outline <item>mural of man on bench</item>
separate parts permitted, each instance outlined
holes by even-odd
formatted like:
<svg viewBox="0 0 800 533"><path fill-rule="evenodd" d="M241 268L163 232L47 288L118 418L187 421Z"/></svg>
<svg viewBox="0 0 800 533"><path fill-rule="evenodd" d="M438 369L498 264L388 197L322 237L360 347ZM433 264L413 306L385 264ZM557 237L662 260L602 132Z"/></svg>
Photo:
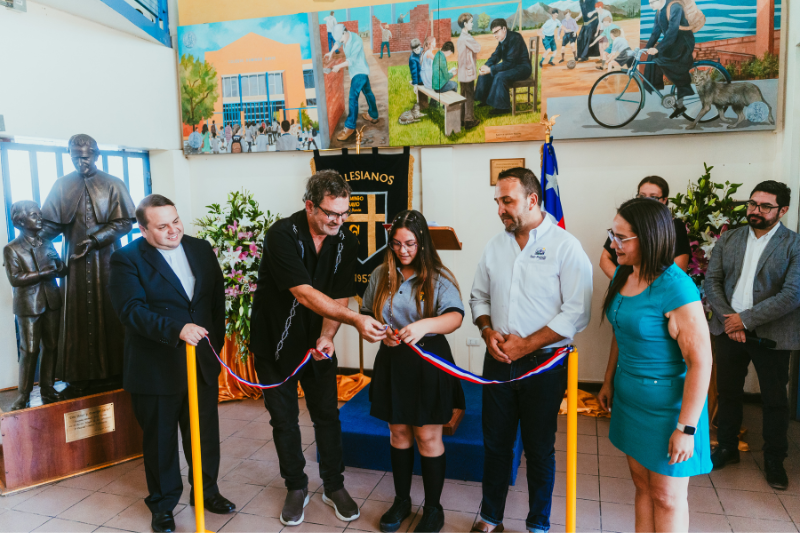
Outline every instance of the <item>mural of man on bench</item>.
<svg viewBox="0 0 800 533"><path fill-rule="evenodd" d="M499 44L490 58L479 69L479 76L475 93L475 100L492 107L489 115L494 116L511 113L511 102L509 94L509 87L512 82L524 80L531 76L532 68L528 50L521 34L508 29L506 19L499 18L493 20L490 27L492 33Z"/></svg>

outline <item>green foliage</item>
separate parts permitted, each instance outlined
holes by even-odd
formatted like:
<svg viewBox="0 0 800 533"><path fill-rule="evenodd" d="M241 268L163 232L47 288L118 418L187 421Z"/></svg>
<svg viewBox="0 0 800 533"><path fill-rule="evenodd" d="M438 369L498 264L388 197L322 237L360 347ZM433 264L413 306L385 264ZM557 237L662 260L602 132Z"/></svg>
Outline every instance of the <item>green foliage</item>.
<svg viewBox="0 0 800 533"><path fill-rule="evenodd" d="M301 111L301 119L302 129L307 130L314 129L319 130L319 125L317 121L313 121L308 114L306 109L304 107Z"/></svg>
<svg viewBox="0 0 800 533"><path fill-rule="evenodd" d="M704 164L705 172L697 182L690 182L686 194L678 193L671 201L675 206L675 217L686 223L692 251L688 272L704 295L703 286L709 260L716 242L722 233L746 224L746 208L744 203L733 198L741 184L732 184L727 181L723 184L712 182L711 171L714 167Z"/></svg>
<svg viewBox="0 0 800 533"><path fill-rule="evenodd" d="M257 275L263 248L263 239L266 231L279 216L262 212L250 191L229 192L227 204L223 207L218 204L208 205L209 215L194 222L200 228L196 237L206 240L213 248L224 275L226 302L226 335L236 342L241 360L245 362L249 355L250 327L253 294L256 288Z"/></svg>
<svg viewBox="0 0 800 533"><path fill-rule="evenodd" d="M486 13L484 12L479 14L476 23L477 27L483 31L487 30L491 22L491 17Z"/></svg>
<svg viewBox="0 0 800 533"><path fill-rule="evenodd" d="M739 63L729 63L726 68L734 81L739 80L768 79L777 79L779 76L779 59L778 55L767 53L761 58L755 57L747 61Z"/></svg>
<svg viewBox="0 0 800 533"><path fill-rule="evenodd" d="M183 55L180 60L179 68L182 118L184 123L194 126L204 120L212 117L214 113L214 105L219 96L217 89L217 73L213 66L207 62L197 59L190 55Z"/></svg>

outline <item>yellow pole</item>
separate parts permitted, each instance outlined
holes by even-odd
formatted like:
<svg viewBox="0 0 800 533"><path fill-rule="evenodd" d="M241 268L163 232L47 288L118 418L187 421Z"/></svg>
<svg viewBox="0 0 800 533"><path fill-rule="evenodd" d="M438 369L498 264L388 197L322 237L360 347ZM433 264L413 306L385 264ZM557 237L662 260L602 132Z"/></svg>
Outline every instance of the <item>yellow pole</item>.
<svg viewBox="0 0 800 533"><path fill-rule="evenodd" d="M566 533L576 533L576 513L577 465L577 403L578 381L578 352L576 350L569 354L568 369L567 410L567 468L566 491Z"/></svg>
<svg viewBox="0 0 800 533"><path fill-rule="evenodd" d="M190 423L193 481L193 485L195 501L195 509L196 529L197 533L206 533L204 517L204 502L202 472L201 452L197 387L196 347L187 343L186 347L187 363L189 408L190 412Z"/></svg>

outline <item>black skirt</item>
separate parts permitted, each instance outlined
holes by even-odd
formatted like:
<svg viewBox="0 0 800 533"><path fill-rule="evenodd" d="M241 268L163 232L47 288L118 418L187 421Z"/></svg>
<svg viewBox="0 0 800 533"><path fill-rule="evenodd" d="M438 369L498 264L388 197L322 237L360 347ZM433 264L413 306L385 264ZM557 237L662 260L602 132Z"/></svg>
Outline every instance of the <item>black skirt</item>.
<svg viewBox="0 0 800 533"><path fill-rule="evenodd" d="M424 360L406 345L391 347L382 344L376 357L369 393L371 404L371 415L392 424L412 425L418 427L431 424L442 425L450 422L454 408L465 409L464 393L459 380L441 370ZM443 334L424 338L418 343L419 347L448 361L454 363L449 345Z"/></svg>

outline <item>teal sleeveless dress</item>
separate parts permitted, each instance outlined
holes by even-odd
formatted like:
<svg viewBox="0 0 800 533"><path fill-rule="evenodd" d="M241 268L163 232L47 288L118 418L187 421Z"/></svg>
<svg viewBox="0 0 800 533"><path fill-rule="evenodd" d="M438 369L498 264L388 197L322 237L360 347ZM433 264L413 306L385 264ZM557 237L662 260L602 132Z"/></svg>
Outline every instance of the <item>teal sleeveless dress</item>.
<svg viewBox="0 0 800 533"><path fill-rule="evenodd" d="M709 473L711 469L707 400L697 425L693 457L687 461L669 466L668 450L669 440L678 423L687 368L677 342L668 333L668 320L663 314L692 302L700 301L699 292L694 283L677 265L673 264L639 295L628 297L616 294L606 316L613 326L619 350L619 354L614 383L614 393L609 438L616 447L636 460L648 470L672 477L685 477Z"/></svg>

